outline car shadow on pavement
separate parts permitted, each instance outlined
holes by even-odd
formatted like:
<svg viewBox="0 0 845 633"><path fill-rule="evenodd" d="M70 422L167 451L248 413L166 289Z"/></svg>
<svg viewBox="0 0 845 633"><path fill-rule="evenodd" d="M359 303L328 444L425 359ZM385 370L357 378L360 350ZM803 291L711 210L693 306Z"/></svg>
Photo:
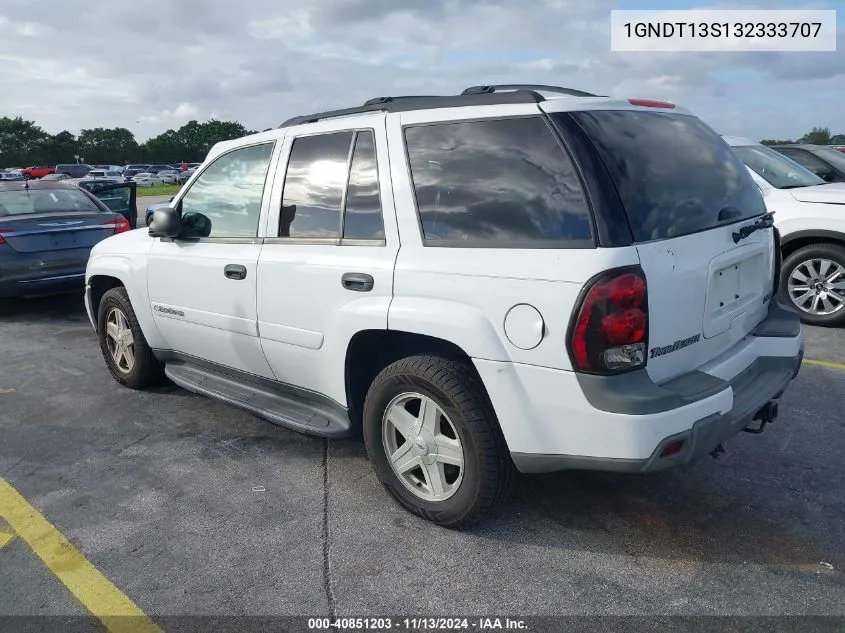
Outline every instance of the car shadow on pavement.
<svg viewBox="0 0 845 633"><path fill-rule="evenodd" d="M746 473L746 462L740 456L733 464L721 466L703 461L679 470L645 475L622 475L609 473L569 472L517 477L511 500L497 518L478 527L478 535L577 550L696 563L756 564L815 573L829 569L819 565L823 560L842 570L845 560L841 537L844 518L838 499L841 493L830 491L820 501L818 493L803 494L800 482L772 481L766 475L756 476L752 466ZM524 521L523 517L543 517L537 523ZM841 570L835 574L843 579Z"/></svg>
<svg viewBox="0 0 845 633"><path fill-rule="evenodd" d="M32 323L61 322L71 322L88 321L84 301L83 290L81 287L78 292L46 296L26 298L0 298L0 322L28 322Z"/></svg>

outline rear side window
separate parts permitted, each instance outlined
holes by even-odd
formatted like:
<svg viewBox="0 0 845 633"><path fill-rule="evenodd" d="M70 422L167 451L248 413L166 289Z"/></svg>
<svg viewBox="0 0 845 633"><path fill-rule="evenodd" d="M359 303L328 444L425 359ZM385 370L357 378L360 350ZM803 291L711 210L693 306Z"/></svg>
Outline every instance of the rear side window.
<svg viewBox="0 0 845 633"><path fill-rule="evenodd" d="M544 120L539 117L527 117L416 126L406 128L405 137L424 239L426 246L475 246L488 247L557 248L593 246L591 223L584 193L574 167Z"/></svg>
<svg viewBox="0 0 845 633"><path fill-rule="evenodd" d="M294 140L285 178L279 232L279 237L304 238L343 238L353 240L385 240L381 206L374 134L372 130L360 130L356 132L348 131L301 137Z"/></svg>
<svg viewBox="0 0 845 633"><path fill-rule="evenodd" d="M293 143L284 183L279 232L279 237L312 238L340 238L341 216L344 190L347 179L349 152L354 132L339 132L296 138Z"/></svg>
<svg viewBox="0 0 845 633"><path fill-rule="evenodd" d="M350 168L345 210L343 237L349 239L385 239L380 198L376 155L373 132L367 130L357 132Z"/></svg>
<svg viewBox="0 0 845 633"><path fill-rule="evenodd" d="M653 112L631 111L586 111L569 114L558 114L553 117L573 116L591 139L611 175L625 209L635 241L642 242L680 236L710 229L722 224L747 219L765 213L766 209L760 192L744 165L734 154L726 142L700 120L692 116Z"/></svg>

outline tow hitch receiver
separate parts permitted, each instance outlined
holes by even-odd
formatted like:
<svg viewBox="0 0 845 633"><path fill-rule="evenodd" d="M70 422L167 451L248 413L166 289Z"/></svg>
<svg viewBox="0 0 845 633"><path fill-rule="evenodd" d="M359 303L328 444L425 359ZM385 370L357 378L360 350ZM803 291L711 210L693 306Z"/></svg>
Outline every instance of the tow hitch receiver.
<svg viewBox="0 0 845 633"><path fill-rule="evenodd" d="M743 429L746 432L754 434L759 434L763 432L767 424L774 422L778 414L778 405L777 401L770 401L755 414L753 420L759 422L759 426L755 428L753 427L747 427Z"/></svg>

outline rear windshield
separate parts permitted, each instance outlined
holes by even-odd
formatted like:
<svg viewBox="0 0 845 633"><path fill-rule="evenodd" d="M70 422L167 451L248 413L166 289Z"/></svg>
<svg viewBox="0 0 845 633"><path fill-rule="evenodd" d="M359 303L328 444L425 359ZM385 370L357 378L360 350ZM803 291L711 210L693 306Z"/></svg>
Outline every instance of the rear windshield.
<svg viewBox="0 0 845 633"><path fill-rule="evenodd" d="M797 188L822 184L826 182L791 159L780 153L761 145L750 145L732 147L734 153L750 168L769 183L773 187L781 189Z"/></svg>
<svg viewBox="0 0 845 633"><path fill-rule="evenodd" d="M102 212L101 208L96 205L88 196L80 191L71 189L28 189L30 190L0 191L0 217L17 216L31 214L49 213Z"/></svg>
<svg viewBox="0 0 845 633"><path fill-rule="evenodd" d="M727 143L696 117L685 115L627 110L623 111L585 111L572 114L592 140L611 175L626 212L635 242L642 242L680 236L707 230L719 225L755 217L766 212L761 193L743 164L734 155Z"/></svg>

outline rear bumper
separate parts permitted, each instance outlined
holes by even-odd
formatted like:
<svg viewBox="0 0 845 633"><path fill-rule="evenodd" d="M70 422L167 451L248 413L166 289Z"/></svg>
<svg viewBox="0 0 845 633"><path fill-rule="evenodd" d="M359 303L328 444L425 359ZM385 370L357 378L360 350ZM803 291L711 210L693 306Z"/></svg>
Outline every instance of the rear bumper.
<svg viewBox="0 0 845 633"><path fill-rule="evenodd" d="M519 470L527 473L574 469L622 472L649 472L683 464L707 454L751 424L760 412L771 420L778 410L773 406L800 369L804 345L798 315L773 303L766 319L728 353L695 371L658 386L649 380L646 371L593 380L571 372L507 363L475 361L492 399L514 462ZM680 449L665 457L660 457L666 446L680 441Z"/></svg>
<svg viewBox="0 0 845 633"><path fill-rule="evenodd" d="M65 251L24 253L12 251L5 245L0 247L0 297L15 297L66 292L81 289L84 284L85 271L89 249L74 251Z"/></svg>
<svg viewBox="0 0 845 633"><path fill-rule="evenodd" d="M80 289L84 284L85 272L67 273L59 275L30 276L30 278L7 280L0 278L0 297L9 298L53 294L59 294Z"/></svg>

